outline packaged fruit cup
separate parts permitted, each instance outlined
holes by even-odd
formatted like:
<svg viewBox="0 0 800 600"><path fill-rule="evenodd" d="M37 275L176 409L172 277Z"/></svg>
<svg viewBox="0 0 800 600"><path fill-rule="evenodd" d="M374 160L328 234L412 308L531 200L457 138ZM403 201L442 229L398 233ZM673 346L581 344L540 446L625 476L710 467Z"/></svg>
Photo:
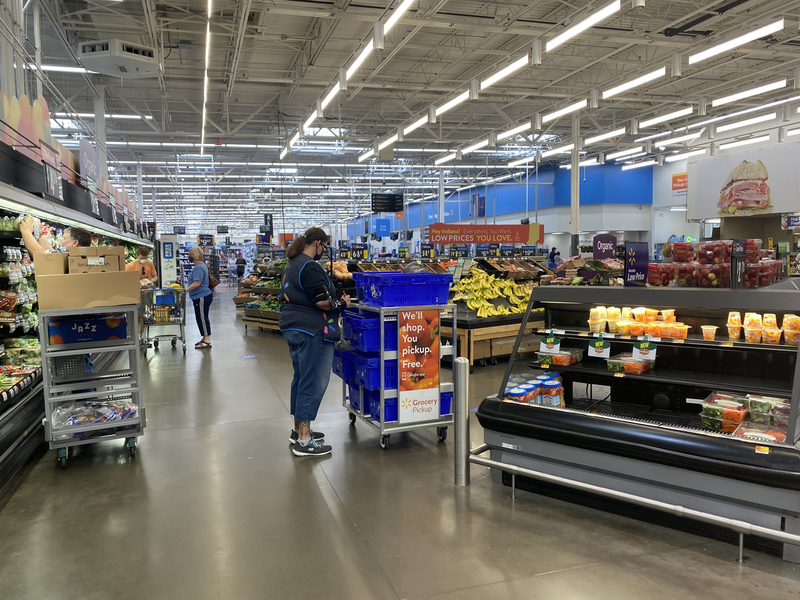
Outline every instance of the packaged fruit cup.
<svg viewBox="0 0 800 600"><path fill-rule="evenodd" d="M674 324L670 322L665 322L661 324L661 338L673 338L673 328Z"/></svg>
<svg viewBox="0 0 800 600"><path fill-rule="evenodd" d="M695 263L682 263L677 266L676 271L676 280L679 286L684 287L698 287L697 279L699 275L699 266Z"/></svg>
<svg viewBox="0 0 800 600"><path fill-rule="evenodd" d="M606 328L606 320L590 320L588 321L591 334L592 333L601 333L605 332Z"/></svg>
<svg viewBox="0 0 800 600"><path fill-rule="evenodd" d="M675 309L662 309L661 313L664 322L671 323L676 323L675 314Z"/></svg>
<svg viewBox="0 0 800 600"><path fill-rule="evenodd" d="M632 310L632 315L636 322L641 322L641 323L645 322L647 309L643 307L639 307Z"/></svg>
<svg viewBox="0 0 800 600"><path fill-rule="evenodd" d="M758 288L759 280L759 268L758 264L746 264L744 274L744 287L753 289Z"/></svg>
<svg viewBox="0 0 800 600"><path fill-rule="evenodd" d="M590 320L596 321L605 320L606 318L603 313L605 313L605 308L601 313L600 307L590 308Z"/></svg>
<svg viewBox="0 0 800 600"><path fill-rule="evenodd" d="M703 325L701 327L704 340L709 341L714 341L718 327L709 325Z"/></svg>
<svg viewBox="0 0 800 600"><path fill-rule="evenodd" d="M632 311L631 307L624 307L622 308L621 319L624 320L628 320L628 321L632 320Z"/></svg>
<svg viewBox="0 0 800 600"><path fill-rule="evenodd" d="M745 244L746 256L746 263L758 263L760 258L762 241L761 239L747 239Z"/></svg>
<svg viewBox="0 0 800 600"><path fill-rule="evenodd" d="M742 327L741 325L732 325L730 323L727 327L728 332L728 336L730 340L736 340L740 339L741 335Z"/></svg>
<svg viewBox="0 0 800 600"><path fill-rule="evenodd" d="M630 329L631 325L630 321L626 320L621 320L617 322L617 330L618 334L623 335L630 335Z"/></svg>
<svg viewBox="0 0 800 600"><path fill-rule="evenodd" d="M618 325L619 321L615 320L611 320L607 321L608 328L608 332L611 333L617 333L618 331Z"/></svg>
<svg viewBox="0 0 800 600"><path fill-rule="evenodd" d="M763 329L760 327L749 327L745 326L744 331L745 341L749 343L761 343L762 333Z"/></svg>
<svg viewBox="0 0 800 600"><path fill-rule="evenodd" d="M652 322L656 321L659 313L659 309L651 309L647 308L645 314L645 322Z"/></svg>
<svg viewBox="0 0 800 600"><path fill-rule="evenodd" d="M764 313L762 321L763 327L777 327L777 319L775 314L771 313Z"/></svg>
<svg viewBox="0 0 800 600"><path fill-rule="evenodd" d="M673 242L673 261L676 263L683 263L692 261L693 255L693 244L690 242Z"/></svg>
<svg viewBox="0 0 800 600"><path fill-rule="evenodd" d="M794 330L784 329L784 336L786 344L792 346L798 346L800 342L800 331Z"/></svg>
<svg viewBox="0 0 800 600"><path fill-rule="evenodd" d="M661 323L655 322L644 323L644 334L649 336L658 338L662 337L662 328Z"/></svg>
<svg viewBox="0 0 800 600"><path fill-rule="evenodd" d="M508 400L519 402L525 402L525 398L527 394L527 391L518 387L510 390L507 395Z"/></svg>
<svg viewBox="0 0 800 600"><path fill-rule="evenodd" d="M730 325L740 325L742 324L740 312L736 311L732 311L728 313L728 317L727 324Z"/></svg>
<svg viewBox="0 0 800 600"><path fill-rule="evenodd" d="M750 312L746 313L743 325L746 327L762 328L762 316L758 313Z"/></svg>
<svg viewBox="0 0 800 600"><path fill-rule="evenodd" d="M607 315L606 319L609 321L614 320L621 320L621 309L614 307L607 307Z"/></svg>
<svg viewBox="0 0 800 600"><path fill-rule="evenodd" d="M782 325L785 330L800 331L800 316L793 314L786 314L783 318Z"/></svg>
<svg viewBox="0 0 800 600"><path fill-rule="evenodd" d="M634 336L640 336L644 335L644 323L638 322L631 322L629 329L629 335Z"/></svg>
<svg viewBox="0 0 800 600"><path fill-rule="evenodd" d="M780 344L781 334L782 336L782 330L776 327L764 327L762 334L763 342L767 344L776 345Z"/></svg>
<svg viewBox="0 0 800 600"><path fill-rule="evenodd" d="M682 324L674 324L672 330L672 337L676 339L687 339L690 326Z"/></svg>

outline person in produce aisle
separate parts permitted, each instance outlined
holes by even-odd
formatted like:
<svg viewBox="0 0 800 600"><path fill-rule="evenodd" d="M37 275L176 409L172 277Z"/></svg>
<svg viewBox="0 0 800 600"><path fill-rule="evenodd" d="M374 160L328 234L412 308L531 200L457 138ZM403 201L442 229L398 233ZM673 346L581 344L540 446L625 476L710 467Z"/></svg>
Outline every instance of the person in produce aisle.
<svg viewBox="0 0 800 600"><path fill-rule="evenodd" d="M42 235L37 239L34 234L35 224L33 217L29 216L20 222L20 231L26 248L31 255L39 253L58 252L65 252L72 247L90 247L92 244L92 238L91 233L84 229L79 227L71 227L66 229L61 239L61 248L54 249L46 239Z"/></svg>
<svg viewBox="0 0 800 600"><path fill-rule="evenodd" d="M324 394L328 386L332 366L334 343L340 339L339 312L350 304L350 297L344 293L341 299L336 299L336 288L318 261L323 257L329 242L328 236L322 229L314 227L295 239L287 250L288 264L282 275L280 294L283 303L279 325L288 345L294 371L291 387L290 409L294 419L294 428L290 434L293 454L297 456L321 456L331 453L331 447L323 444L324 434L312 431L311 424L315 419Z"/></svg>
<svg viewBox="0 0 800 600"><path fill-rule="evenodd" d="M200 247L196 246L189 249L188 254L194 266L189 276L190 285L186 289L193 303L197 323L202 339L195 345L195 349L202 349L211 348L211 328L208 315L210 306L213 300L213 293L209 286L209 273L204 261L203 251Z"/></svg>
<svg viewBox="0 0 800 600"><path fill-rule="evenodd" d="M236 266L238 279L241 279L244 275L245 270L247 263L246 259L245 259L240 251L236 260Z"/></svg>
<svg viewBox="0 0 800 600"><path fill-rule="evenodd" d="M140 247L137 251L137 259L124 267L126 271L139 271L140 276L140 280L149 279L155 287L157 281L157 273L153 262L149 260L149 249L145 247Z"/></svg>
<svg viewBox="0 0 800 600"><path fill-rule="evenodd" d="M555 263L557 254L558 255L560 255L555 247L553 247L550 252L549 255L549 262L551 263Z"/></svg>

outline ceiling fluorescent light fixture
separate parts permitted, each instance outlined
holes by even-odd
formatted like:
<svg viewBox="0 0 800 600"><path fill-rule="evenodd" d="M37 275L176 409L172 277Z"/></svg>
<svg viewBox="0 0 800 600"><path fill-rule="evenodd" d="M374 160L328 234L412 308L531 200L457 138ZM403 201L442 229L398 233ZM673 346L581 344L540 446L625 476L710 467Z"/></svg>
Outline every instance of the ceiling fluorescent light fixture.
<svg viewBox="0 0 800 600"><path fill-rule="evenodd" d="M340 90L340 84L337 82L330 91L323 99L321 102L321 108L324 110L333 100Z"/></svg>
<svg viewBox="0 0 800 600"><path fill-rule="evenodd" d="M635 143L640 143L652 140L669 135L673 133L672 131L663 132L649 136L644 137L635 139ZM681 129L685 130L686 128Z"/></svg>
<svg viewBox="0 0 800 600"><path fill-rule="evenodd" d="M497 134L497 140L505 139L526 131L530 129L532 125L530 121L523 124L513 128L501 133Z"/></svg>
<svg viewBox="0 0 800 600"><path fill-rule="evenodd" d="M570 144L568 145L546 151L541 154L542 158L544 158L555 155L572 151L574 147L574 144Z"/></svg>
<svg viewBox="0 0 800 600"><path fill-rule="evenodd" d="M407 135L426 124L428 119L426 115L404 129L403 131L404 135Z"/></svg>
<svg viewBox="0 0 800 600"><path fill-rule="evenodd" d="M522 68L528 65L530 61L529 55L527 53L517 60L481 82L480 87L481 90L489 88L490 86L507 77Z"/></svg>
<svg viewBox="0 0 800 600"><path fill-rule="evenodd" d="M447 155L446 155L435 160L435 165L439 165L452 160L456 158L456 153L451 153Z"/></svg>
<svg viewBox="0 0 800 600"><path fill-rule="evenodd" d="M359 156L358 159L359 162L362 162L367 159L374 155L374 150L371 149L365 153Z"/></svg>
<svg viewBox="0 0 800 600"><path fill-rule="evenodd" d="M625 127L618 129L605 133L596 136L590 137L585 140L585 144L588 145L596 143L605 140L623 135L626 133Z"/></svg>
<svg viewBox="0 0 800 600"><path fill-rule="evenodd" d="M365 60L369 57L372 52L374 48L374 43L371 39L359 55L352 64L346 71L346 79L349 80L355 73L360 67Z"/></svg>
<svg viewBox="0 0 800 600"><path fill-rule="evenodd" d="M384 26L384 34L387 35L390 31L399 20L402 16L410 7L413 4L414 0L404 0L394 11L390 17L386 22Z"/></svg>
<svg viewBox="0 0 800 600"><path fill-rule="evenodd" d="M627 157L618 158L617 157L616 162L620 163L624 162L627 164L631 164L627 161L629 161L636 158L642 157L647 155L647 152L640 152L635 154L627 156Z"/></svg>
<svg viewBox="0 0 800 600"><path fill-rule="evenodd" d="M712 106L715 107L724 105L733 102L772 91L786 87L787 79L782 79L765 85L728 96L712 100Z"/></svg>
<svg viewBox="0 0 800 600"><path fill-rule="evenodd" d="M578 166L581 167L598 166L599 164L597 157L589 160L579 162ZM567 169L571 169L571 164L567 164L563 165L560 165L560 168Z"/></svg>
<svg viewBox="0 0 800 600"><path fill-rule="evenodd" d="M469 99L469 91L466 91L461 94L450 100L440 107L437 107L435 112L436 116L438 116L450 110L460 104Z"/></svg>
<svg viewBox="0 0 800 600"><path fill-rule="evenodd" d="M300 132L298 130L290 140L289 145L289 147L293 147L299 140L300 136Z"/></svg>
<svg viewBox="0 0 800 600"><path fill-rule="evenodd" d="M690 106L680 110L647 120L642 121L638 124L640 129L645 128L682 117L687 116L693 113L694 108Z"/></svg>
<svg viewBox="0 0 800 600"><path fill-rule="evenodd" d="M474 151L482 148L488 146L490 140L486 139L467 147L462 150L462 156L470 153Z"/></svg>
<svg viewBox="0 0 800 600"><path fill-rule="evenodd" d="M672 145L683 143L700 137L705 130L705 127L696 132L689 134L677 137L659 141L656 145L661 148Z"/></svg>
<svg viewBox="0 0 800 600"><path fill-rule="evenodd" d="M733 39L693 55L689 55L689 65L694 64L702 61L722 53L738 48L737 47L784 29L784 18L780 20Z"/></svg>
<svg viewBox="0 0 800 600"><path fill-rule="evenodd" d="M622 169L624 171L648 166L652 166L657 164L657 160L648 160L623 166Z"/></svg>
<svg viewBox="0 0 800 600"><path fill-rule="evenodd" d="M786 135L790 137L792 136L799 135L800 135L800 128L796 128L798 129L795 129L787 131Z"/></svg>
<svg viewBox="0 0 800 600"><path fill-rule="evenodd" d="M396 134L378 144L380 145L378 146L379 150L382 150L388 146L395 143L397 140L398 136Z"/></svg>
<svg viewBox="0 0 800 600"><path fill-rule="evenodd" d="M315 109L304 123L303 128L304 131L308 130L316 119L318 115L318 113L316 109Z"/></svg>
<svg viewBox="0 0 800 600"><path fill-rule="evenodd" d="M546 43L546 51L549 52L591 27L604 20L620 9L621 5L620 0L615 1L587 17L587 18L566 30Z"/></svg>
<svg viewBox="0 0 800 600"><path fill-rule="evenodd" d="M607 160L612 160L614 159L628 156L642 152L643 148L641 145L637 147L628 149L614 153L605 155Z"/></svg>
<svg viewBox="0 0 800 600"><path fill-rule="evenodd" d="M625 91L632 89L659 78L666 76L666 67L663 67L654 71L610 89L603 91L603 99L606 99Z"/></svg>
<svg viewBox="0 0 800 600"><path fill-rule="evenodd" d="M767 134L769 135L765 135L738 141L719 145L720 150L725 150L734 148L753 144L762 142L769 141L771 135Z"/></svg>
<svg viewBox="0 0 800 600"><path fill-rule="evenodd" d="M719 133L756 124L761 123L775 119L778 113L770 113L757 117L722 126L717 127L716 131Z"/></svg>
<svg viewBox="0 0 800 600"><path fill-rule="evenodd" d="M542 122L545 123L555 120L565 115L576 111L586 107L588 104L587 98L582 100L564 108L542 116Z"/></svg>

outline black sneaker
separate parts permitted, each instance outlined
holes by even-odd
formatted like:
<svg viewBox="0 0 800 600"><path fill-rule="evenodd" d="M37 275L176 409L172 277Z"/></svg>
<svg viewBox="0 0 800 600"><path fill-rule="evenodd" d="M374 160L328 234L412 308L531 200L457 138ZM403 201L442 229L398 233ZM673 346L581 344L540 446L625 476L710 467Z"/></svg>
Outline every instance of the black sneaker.
<svg viewBox="0 0 800 600"><path fill-rule="evenodd" d="M292 430L290 436L289 440L290 444L295 444L299 438L299 434L296 430ZM319 441L324 440L324 434L319 432L312 431L311 434L313 439Z"/></svg>
<svg viewBox="0 0 800 600"><path fill-rule="evenodd" d="M330 454L332 450L331 446L321 444L320 442L312 438L305 445L298 441L293 447L292 450L293 454L297 456L322 456Z"/></svg>

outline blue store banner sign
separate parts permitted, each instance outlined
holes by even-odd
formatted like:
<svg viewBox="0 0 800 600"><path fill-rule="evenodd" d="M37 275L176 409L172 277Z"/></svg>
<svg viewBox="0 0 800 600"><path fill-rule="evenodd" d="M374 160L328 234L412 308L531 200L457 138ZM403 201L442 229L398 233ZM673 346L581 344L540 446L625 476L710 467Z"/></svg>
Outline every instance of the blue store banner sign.
<svg viewBox="0 0 800 600"><path fill-rule="evenodd" d="M390 229L391 223L390 219L376 219L375 224L376 229L375 232L378 237L388 237L390 234Z"/></svg>
<svg viewBox="0 0 800 600"><path fill-rule="evenodd" d="M625 253L625 275L624 286L645 286L647 278L647 273L649 260L648 249L648 244L643 242L626 242Z"/></svg>

